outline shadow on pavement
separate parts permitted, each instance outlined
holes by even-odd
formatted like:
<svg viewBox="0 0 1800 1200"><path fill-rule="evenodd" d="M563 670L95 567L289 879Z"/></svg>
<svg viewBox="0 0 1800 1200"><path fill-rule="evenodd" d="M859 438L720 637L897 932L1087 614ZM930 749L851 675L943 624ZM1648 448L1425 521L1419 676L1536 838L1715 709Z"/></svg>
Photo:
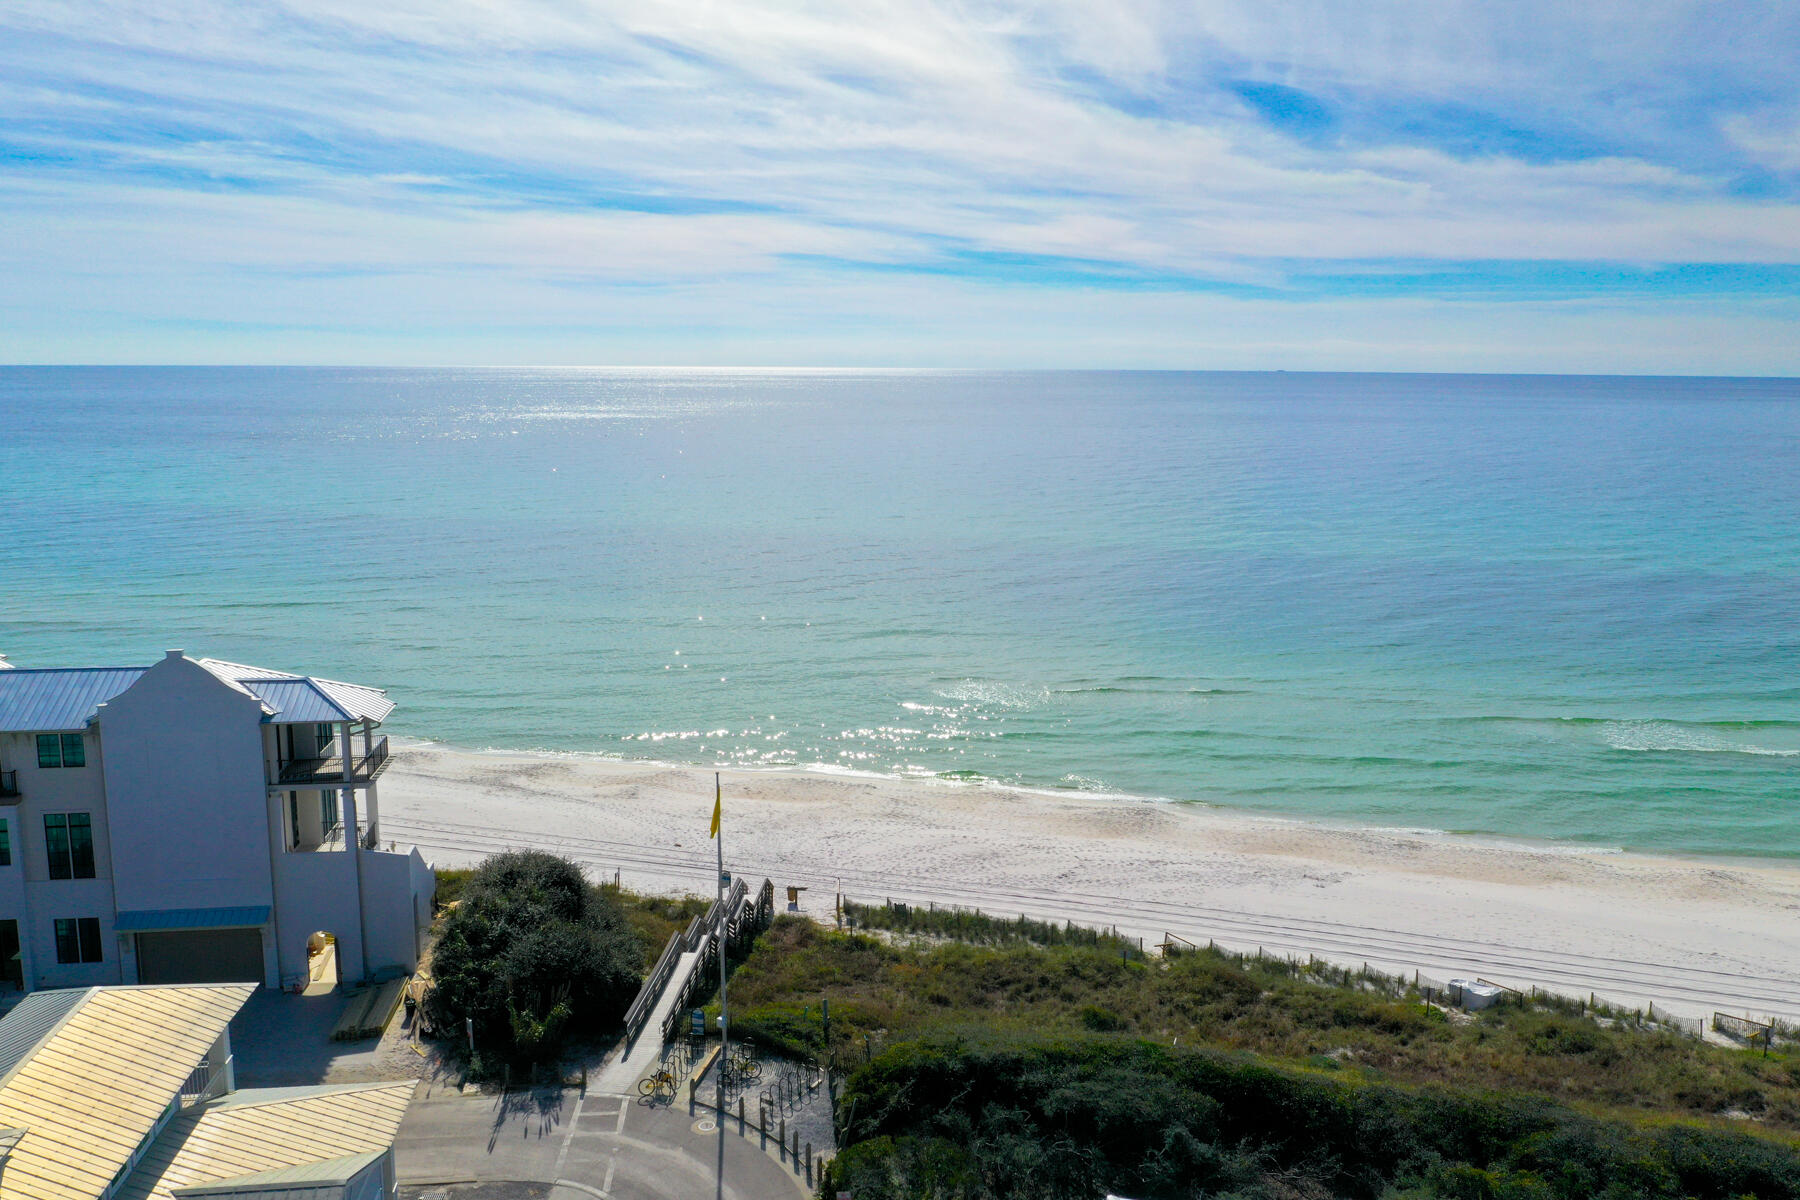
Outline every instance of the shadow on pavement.
<svg viewBox="0 0 1800 1200"><path fill-rule="evenodd" d="M238 1087L295 1086L378 1078L376 1050L380 1039L345 1042L331 1041L331 1032L349 999L339 992L298 996L266 988L256 991L231 1023L231 1043Z"/></svg>

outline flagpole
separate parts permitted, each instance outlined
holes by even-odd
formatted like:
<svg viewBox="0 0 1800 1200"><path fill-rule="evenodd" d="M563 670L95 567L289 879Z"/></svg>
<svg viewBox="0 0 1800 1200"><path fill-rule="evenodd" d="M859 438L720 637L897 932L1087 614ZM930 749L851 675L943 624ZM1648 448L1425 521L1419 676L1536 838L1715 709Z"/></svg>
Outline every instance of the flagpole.
<svg viewBox="0 0 1800 1200"><path fill-rule="evenodd" d="M715 772L715 809L714 822L717 853L716 889L719 919L716 942L719 959L721 1053L717 1066L716 1095L717 1153L716 1200L723 1200L723 1176L725 1145L725 1075L730 1068L726 966L729 918L723 907L725 898L722 823L722 792L719 773Z"/></svg>

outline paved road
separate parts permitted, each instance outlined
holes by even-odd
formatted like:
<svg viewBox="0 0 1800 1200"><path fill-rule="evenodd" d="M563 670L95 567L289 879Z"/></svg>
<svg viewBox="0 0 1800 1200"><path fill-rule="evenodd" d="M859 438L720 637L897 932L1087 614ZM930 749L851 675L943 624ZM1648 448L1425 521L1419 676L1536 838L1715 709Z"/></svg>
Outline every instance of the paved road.
<svg viewBox="0 0 1800 1200"><path fill-rule="evenodd" d="M436 1087L414 1100L395 1143L398 1175L403 1197L442 1196L447 1200L508 1200L512 1197L553 1200L665 1200L713 1195L719 1140L716 1128L707 1116L690 1117L685 1106L653 1106L636 1097L545 1088L501 1096ZM733 1200L801 1200L810 1194L803 1179L760 1149L754 1135L745 1140L730 1130L724 1140L725 1195Z"/></svg>

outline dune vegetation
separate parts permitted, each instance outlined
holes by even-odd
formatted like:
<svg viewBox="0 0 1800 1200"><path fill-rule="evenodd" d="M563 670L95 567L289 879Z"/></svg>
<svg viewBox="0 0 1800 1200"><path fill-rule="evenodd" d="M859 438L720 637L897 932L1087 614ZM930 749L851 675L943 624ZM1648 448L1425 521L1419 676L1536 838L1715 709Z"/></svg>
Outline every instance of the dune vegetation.
<svg viewBox="0 0 1800 1200"><path fill-rule="evenodd" d="M1610 1198L1643 1197L1800 1198L1800 1058L1721 1046L1550 1005L1516 1004L1478 1015L1445 1012L1406 995L1392 979L1205 949L1166 960L1109 934L963 914L851 912L881 933L835 932L798 919L780 918L732 979L735 1030L788 1053L828 1058L844 1081L839 1111L845 1139L833 1180L859 1197L1096 1197L1109 1191L1130 1196Z"/></svg>

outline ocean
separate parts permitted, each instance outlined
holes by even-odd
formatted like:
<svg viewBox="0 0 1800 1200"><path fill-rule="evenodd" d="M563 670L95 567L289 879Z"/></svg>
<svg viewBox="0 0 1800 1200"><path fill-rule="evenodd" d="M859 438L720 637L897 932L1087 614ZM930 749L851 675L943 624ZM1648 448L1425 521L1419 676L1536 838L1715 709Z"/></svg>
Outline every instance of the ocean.
<svg viewBox="0 0 1800 1200"><path fill-rule="evenodd" d="M1202 803L1294 818L1687 855L1800 858L1800 381L1407 375L499 369L492 370L0 368L0 649L18 666L148 663L166 647L385 686L399 706L388 731L472 749L531 750L745 767L818 767Z"/></svg>

